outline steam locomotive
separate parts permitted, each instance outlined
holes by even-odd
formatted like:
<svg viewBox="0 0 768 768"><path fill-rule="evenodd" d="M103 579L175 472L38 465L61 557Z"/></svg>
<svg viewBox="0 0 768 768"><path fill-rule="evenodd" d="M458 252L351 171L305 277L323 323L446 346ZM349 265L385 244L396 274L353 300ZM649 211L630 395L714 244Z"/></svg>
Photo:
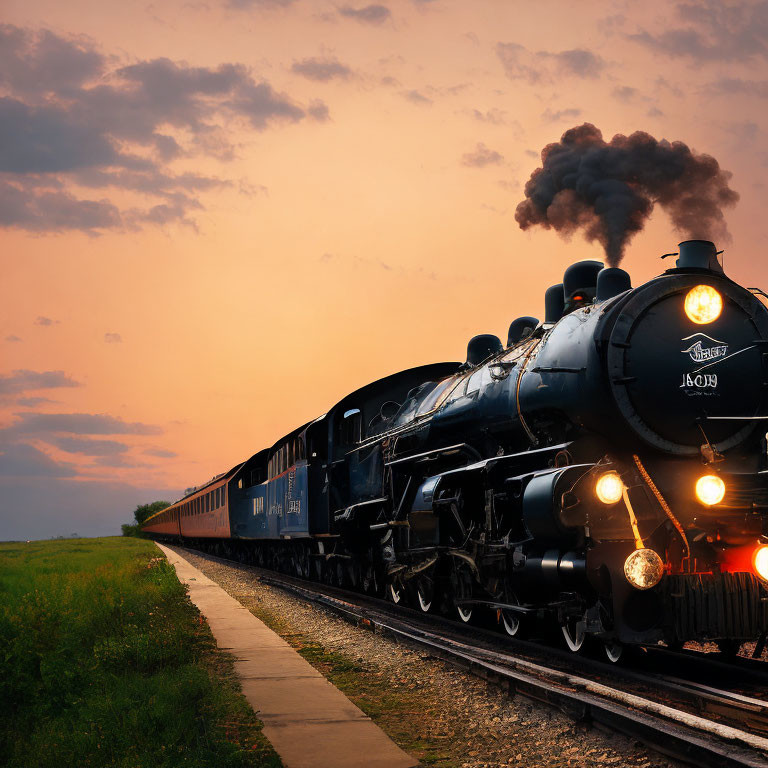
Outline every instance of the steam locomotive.
<svg viewBox="0 0 768 768"><path fill-rule="evenodd" d="M178 540L256 564L381 595L424 611L446 611L465 623L482 611L513 637L547 621L574 652L590 637L602 643L609 660L618 661L625 645L714 640L731 652L747 639L764 644L768 624L768 312L753 289L745 289L725 276L713 242L691 239L680 244L674 268L634 289L626 272L591 260L574 263L545 295L545 320L521 316L510 325L506 346L494 335L472 337L465 362L427 365L396 373L351 393L324 414L202 486L188 490L182 499L144 523L144 531L159 539Z"/></svg>

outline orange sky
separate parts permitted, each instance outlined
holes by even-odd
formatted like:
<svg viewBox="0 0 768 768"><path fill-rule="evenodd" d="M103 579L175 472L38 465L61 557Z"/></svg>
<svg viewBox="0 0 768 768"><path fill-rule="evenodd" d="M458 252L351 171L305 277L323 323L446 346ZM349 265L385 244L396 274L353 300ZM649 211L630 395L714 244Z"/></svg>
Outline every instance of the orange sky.
<svg viewBox="0 0 768 768"><path fill-rule="evenodd" d="M413 364L463 359L468 337L486 331L503 337L514 316L542 314L543 292L573 260L602 257L601 249L576 235L568 244L551 231L518 229L513 213L542 148L572 126L592 121L606 136L642 130L714 155L729 172L741 202L726 215L733 242L724 244L726 272L749 285L767 285L763 197L768 148L761 126L768 96L768 3L594 3L431 0L351 4L284 0L98 3L6 0L0 34L0 213L4 298L0 310L0 539L116 532L138 503L173 494L235 464L364 383ZM663 269L658 259L681 239L659 209L631 243L623 265L638 283Z"/></svg>

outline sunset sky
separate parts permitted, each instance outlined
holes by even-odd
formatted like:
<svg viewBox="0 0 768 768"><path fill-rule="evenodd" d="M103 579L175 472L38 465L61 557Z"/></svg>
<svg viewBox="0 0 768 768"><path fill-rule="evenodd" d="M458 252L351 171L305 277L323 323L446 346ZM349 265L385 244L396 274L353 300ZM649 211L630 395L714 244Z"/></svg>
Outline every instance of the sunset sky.
<svg viewBox="0 0 768 768"><path fill-rule="evenodd" d="M726 272L740 283L768 287L765 201L768 141L762 128L768 103L768 2L593 2L473 0L392 0L375 4L298 0L107 1L3 0L0 34L0 239L3 266L0 341L0 539L117 533L138 502L177 498L182 489L228 469L368 381L420 363L464 359L467 340L477 332L504 335L516 315L543 316L543 293L573 260L602 257L601 246L541 229L520 230L513 214L544 146L572 127L590 121L608 138L641 130L716 157L741 199L727 214ZM646 229L631 241L623 264L637 284L665 268L658 258L682 239L663 210L655 210Z"/></svg>

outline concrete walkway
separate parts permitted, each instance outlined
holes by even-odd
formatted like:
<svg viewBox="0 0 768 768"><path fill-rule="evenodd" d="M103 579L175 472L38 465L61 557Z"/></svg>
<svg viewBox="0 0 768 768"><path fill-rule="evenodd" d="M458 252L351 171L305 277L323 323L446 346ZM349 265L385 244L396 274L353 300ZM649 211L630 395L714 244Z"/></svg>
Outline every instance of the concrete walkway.
<svg viewBox="0 0 768 768"><path fill-rule="evenodd" d="M166 547L157 544L174 567L181 582L188 585L190 598L207 620L219 647L234 655L236 672L240 679L244 695L264 725L263 733L272 744L287 768L414 768L419 763L398 747L357 707L259 619L191 564Z"/></svg>

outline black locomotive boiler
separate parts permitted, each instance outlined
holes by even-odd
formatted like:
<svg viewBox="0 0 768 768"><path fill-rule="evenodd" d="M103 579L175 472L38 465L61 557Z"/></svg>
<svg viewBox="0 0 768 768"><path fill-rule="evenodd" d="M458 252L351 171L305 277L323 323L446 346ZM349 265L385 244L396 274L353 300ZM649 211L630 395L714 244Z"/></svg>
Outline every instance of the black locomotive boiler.
<svg viewBox="0 0 768 768"><path fill-rule="evenodd" d="M511 323L506 346L494 335L475 336L469 343L466 363L425 366L390 376L347 396L320 418L304 425L148 521L144 529L159 537L187 540L256 563L405 600L424 611L441 610L468 622L476 611L488 612L513 636L542 621L559 627L568 646L576 652L590 635L602 641L609 659L618 660L624 644L680 644L689 640L717 640L725 650L764 637L768 626L768 311L752 291L726 277L711 241L683 241L674 268L633 289L627 272L592 261L576 262L546 294L544 322L526 316Z"/></svg>

